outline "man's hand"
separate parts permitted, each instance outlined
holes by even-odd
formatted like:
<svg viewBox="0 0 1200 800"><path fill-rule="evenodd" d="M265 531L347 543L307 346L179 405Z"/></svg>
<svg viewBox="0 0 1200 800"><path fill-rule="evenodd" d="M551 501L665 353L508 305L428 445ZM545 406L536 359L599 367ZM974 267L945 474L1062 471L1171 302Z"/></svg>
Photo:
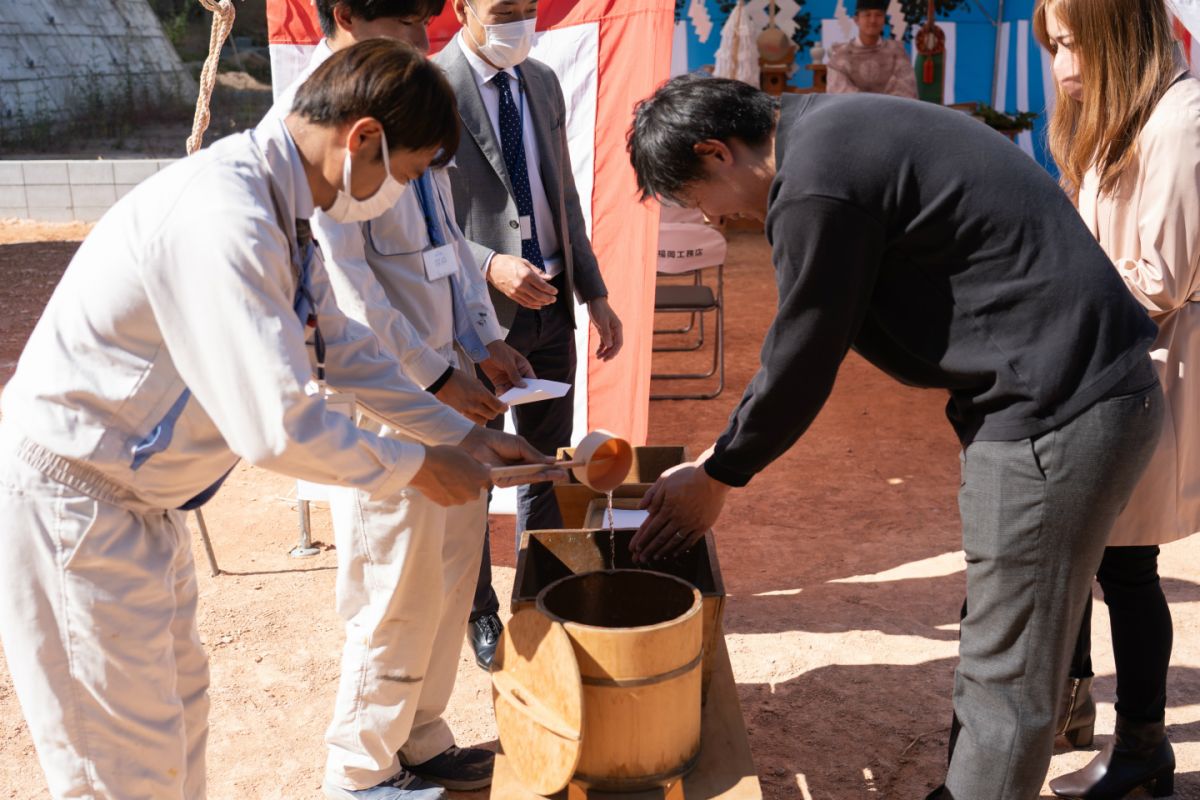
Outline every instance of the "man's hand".
<svg viewBox="0 0 1200 800"><path fill-rule="evenodd" d="M512 484L562 480L566 478L565 470L554 467L555 461L554 457L545 455L532 446L522 437L486 428L477 427L463 439L459 446L465 449L480 461L488 465L502 465L525 464L542 465L546 468L542 471L522 476ZM508 485L503 479L496 482L498 486Z"/></svg>
<svg viewBox="0 0 1200 800"><path fill-rule="evenodd" d="M623 345L622 325L618 317L609 304L606 297L601 297L588 302L589 314L592 324L597 330L601 338L601 342L596 351L596 357L602 361L609 361L616 357Z"/></svg>
<svg viewBox="0 0 1200 800"><path fill-rule="evenodd" d="M642 500L640 508L649 510L650 514L631 541L630 548L636 561L645 563L674 557L694 546L714 524L719 517L730 487L709 477L702 467L702 460L675 467L663 474Z"/></svg>
<svg viewBox="0 0 1200 800"><path fill-rule="evenodd" d="M482 425L507 410L507 406L484 387L482 383L473 376L459 369L454 369L452 376L434 395L442 402L458 411L472 421Z"/></svg>
<svg viewBox="0 0 1200 800"><path fill-rule="evenodd" d="M495 288L521 306L535 310L555 302L557 289L550 285L548 276L541 272L531 263L521 258L497 253L492 258L487 267L487 279Z"/></svg>
<svg viewBox="0 0 1200 800"><path fill-rule="evenodd" d="M426 446L423 464L410 482L410 486L419 490L432 501L442 506L460 505L476 500L491 483L488 468L474 458L464 448L449 446Z"/></svg>
<svg viewBox="0 0 1200 800"><path fill-rule="evenodd" d="M534 371L525 357L502 340L497 340L486 345L491 357L478 365L494 386L497 394L502 394L512 388L525 386L524 378L536 378Z"/></svg>

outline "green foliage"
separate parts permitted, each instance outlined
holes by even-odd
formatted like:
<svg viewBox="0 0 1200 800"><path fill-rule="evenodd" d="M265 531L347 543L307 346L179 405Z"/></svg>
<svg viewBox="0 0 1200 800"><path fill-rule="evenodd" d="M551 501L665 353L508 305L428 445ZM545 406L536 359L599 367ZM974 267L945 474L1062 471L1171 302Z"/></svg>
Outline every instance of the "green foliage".
<svg viewBox="0 0 1200 800"><path fill-rule="evenodd" d="M154 81L147 82L129 68L124 68L116 86L110 78L94 72L78 77L65 99L65 106L73 111L70 119L61 119L51 112L26 114L18 110L0 133L0 153L8 151L48 152L61 150L64 141L105 139L112 140L114 149L124 149L127 139L137 134L142 127L149 124L188 120L192 110L180 91L172 92Z"/></svg>
<svg viewBox="0 0 1200 800"><path fill-rule="evenodd" d="M809 46L815 43L817 34L813 22L812 14L802 9L794 15L793 20L795 27L791 40L797 45L801 53L805 52Z"/></svg>
<svg viewBox="0 0 1200 800"><path fill-rule="evenodd" d="M920 25L926 21L928 14L928 0L901 0L901 6L905 20L909 26L905 33L904 41L910 41ZM935 0L935 7L937 15L943 17L947 16L953 11L967 4L968 0Z"/></svg>
<svg viewBox="0 0 1200 800"><path fill-rule="evenodd" d="M195 5L194 0L149 0L149 4L154 12L164 23L169 19L173 18L188 10L190 6Z"/></svg>
<svg viewBox="0 0 1200 800"><path fill-rule="evenodd" d="M162 20L164 31L168 39L177 50L183 43L187 31L188 19L188 12L186 9L173 16Z"/></svg>
<svg viewBox="0 0 1200 800"><path fill-rule="evenodd" d="M1021 131L1032 130L1035 122L1040 115L1035 112L1020 112L1008 113L1000 112L987 104L978 104L972 115L996 130L1003 131Z"/></svg>

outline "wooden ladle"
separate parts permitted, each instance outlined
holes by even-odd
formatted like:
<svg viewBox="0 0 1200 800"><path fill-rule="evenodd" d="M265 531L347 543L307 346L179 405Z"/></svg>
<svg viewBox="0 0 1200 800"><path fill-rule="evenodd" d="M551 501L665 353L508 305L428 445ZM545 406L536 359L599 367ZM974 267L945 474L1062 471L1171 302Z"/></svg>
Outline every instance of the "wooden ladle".
<svg viewBox="0 0 1200 800"><path fill-rule="evenodd" d="M632 469L633 451L628 442L605 430L596 430L584 437L576 448L573 458L550 465L536 464L496 467L490 470L493 481L507 485L515 485L523 482L520 478L529 477L531 482L548 469L570 469L579 482L599 492L611 491L624 482Z"/></svg>

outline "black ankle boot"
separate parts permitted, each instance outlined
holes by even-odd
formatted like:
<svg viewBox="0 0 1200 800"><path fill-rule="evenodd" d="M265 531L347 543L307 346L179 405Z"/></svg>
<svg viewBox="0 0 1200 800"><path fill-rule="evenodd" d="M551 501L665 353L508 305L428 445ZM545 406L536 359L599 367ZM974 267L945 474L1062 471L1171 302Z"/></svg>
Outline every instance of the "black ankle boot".
<svg viewBox="0 0 1200 800"><path fill-rule="evenodd" d="M1056 735L1066 738L1072 746L1077 748L1090 747L1093 741L1096 715L1096 706L1090 691L1093 677L1085 678L1068 678L1068 684L1059 716Z"/></svg>
<svg viewBox="0 0 1200 800"><path fill-rule="evenodd" d="M1097 756L1083 769L1050 781L1050 789L1059 797L1081 800L1119 800L1139 787L1145 786L1155 798L1169 797L1174 791L1175 756L1165 733L1164 722L1144 723L1127 720L1118 716L1113 738Z"/></svg>

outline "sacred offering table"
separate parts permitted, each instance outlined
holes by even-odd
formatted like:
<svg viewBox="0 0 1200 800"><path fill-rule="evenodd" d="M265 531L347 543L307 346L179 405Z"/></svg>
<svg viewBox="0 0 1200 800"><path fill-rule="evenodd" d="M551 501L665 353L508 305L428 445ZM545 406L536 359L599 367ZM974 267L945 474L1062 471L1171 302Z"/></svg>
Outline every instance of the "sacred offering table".
<svg viewBox="0 0 1200 800"><path fill-rule="evenodd" d="M513 617L500 643L493 672L493 691L502 750L497 757L491 796L497 800L536 800L540 797L645 800L652 798L725 798L757 800L761 795L721 626L725 594L712 534L683 556L647 569L633 563L628 548L634 530L584 530L528 531L523 534L512 601Z"/></svg>

